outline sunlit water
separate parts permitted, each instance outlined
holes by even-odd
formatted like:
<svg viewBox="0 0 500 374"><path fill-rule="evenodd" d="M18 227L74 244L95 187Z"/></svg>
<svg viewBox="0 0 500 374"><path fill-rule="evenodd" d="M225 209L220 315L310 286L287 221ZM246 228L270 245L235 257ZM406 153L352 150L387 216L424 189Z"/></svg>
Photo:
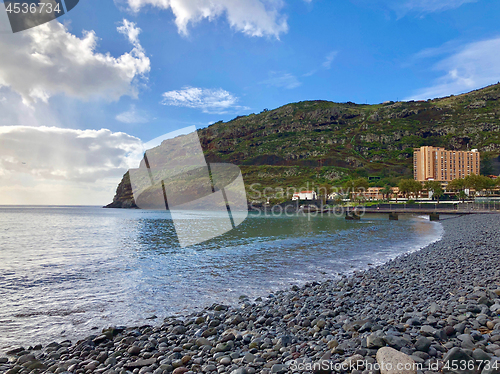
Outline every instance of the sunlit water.
<svg viewBox="0 0 500 374"><path fill-rule="evenodd" d="M382 263L402 253L414 251L438 239L442 233L441 225L417 216L389 222L386 216L373 216L357 221L345 221L342 217L302 215L293 217L250 215L242 225L227 234L204 243L182 249L177 242L173 223L168 212L106 209L95 207L0 207L0 351L15 345L31 345L69 339L75 341L106 326L152 324L171 314L190 312L216 302L237 304L239 296L264 297L275 290L310 281L331 279L341 274ZM185 216L196 224L201 224L189 215ZM156 321L146 318L157 315Z"/></svg>

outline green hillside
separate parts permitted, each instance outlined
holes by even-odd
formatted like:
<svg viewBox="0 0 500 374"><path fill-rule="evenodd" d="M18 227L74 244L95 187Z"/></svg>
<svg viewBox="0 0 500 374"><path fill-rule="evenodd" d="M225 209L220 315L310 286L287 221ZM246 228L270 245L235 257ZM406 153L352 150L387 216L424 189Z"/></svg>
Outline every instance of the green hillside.
<svg viewBox="0 0 500 374"><path fill-rule="evenodd" d="M228 122L221 121L199 131L200 139L208 161L234 163L241 167L247 188L256 183L253 188L261 190L266 187L304 187L307 183L336 185L354 177L368 177L381 180L372 183L379 185L396 184L399 179L412 177L412 164L413 148L425 145L440 146L453 150L479 149L482 153L482 172L486 174L500 174L500 83L470 93L427 101L391 102L374 105L361 105L353 103L336 103L325 101L311 101L289 104L279 108L236 118ZM111 206L131 205L131 191L125 175Z"/></svg>

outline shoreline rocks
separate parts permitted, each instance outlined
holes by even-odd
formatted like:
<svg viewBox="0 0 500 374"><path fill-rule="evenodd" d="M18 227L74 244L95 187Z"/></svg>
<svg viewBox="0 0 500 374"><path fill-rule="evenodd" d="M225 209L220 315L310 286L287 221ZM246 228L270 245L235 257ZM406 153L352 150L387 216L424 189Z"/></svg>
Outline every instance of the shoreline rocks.
<svg viewBox="0 0 500 374"><path fill-rule="evenodd" d="M0 358L0 372L11 374L69 373L80 374L142 374L223 373L242 374L265 373L291 373L414 374L452 373L461 374L500 374L500 215L475 215L442 221L445 231L443 239L417 252L401 256L381 266L340 279L319 283L315 282L274 293L271 297L258 301L243 299L239 307L216 305L182 317L167 317L162 324L136 327L113 327L72 344L68 341L30 348L14 347L9 351L8 360ZM397 363L404 365L399 371Z"/></svg>

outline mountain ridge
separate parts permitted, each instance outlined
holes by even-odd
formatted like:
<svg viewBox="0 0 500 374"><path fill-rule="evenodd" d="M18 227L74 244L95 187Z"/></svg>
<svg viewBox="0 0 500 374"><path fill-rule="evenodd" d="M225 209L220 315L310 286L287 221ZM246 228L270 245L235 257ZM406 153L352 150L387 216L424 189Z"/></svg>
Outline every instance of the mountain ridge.
<svg viewBox="0 0 500 374"><path fill-rule="evenodd" d="M413 148L425 145L441 146L451 150L477 149L482 152L482 171L487 174L500 173L500 84L495 84L468 93L425 101L389 102L374 104L337 103L321 100L291 103L272 110L265 110L258 114L239 116L228 122L220 121L198 131L207 162L233 163L241 167L247 189L258 192L267 187L303 187L306 183L325 184L340 184L351 177L369 177L380 180L376 183L394 185L400 178L412 178L412 164ZM135 207L129 180L125 174L109 207Z"/></svg>

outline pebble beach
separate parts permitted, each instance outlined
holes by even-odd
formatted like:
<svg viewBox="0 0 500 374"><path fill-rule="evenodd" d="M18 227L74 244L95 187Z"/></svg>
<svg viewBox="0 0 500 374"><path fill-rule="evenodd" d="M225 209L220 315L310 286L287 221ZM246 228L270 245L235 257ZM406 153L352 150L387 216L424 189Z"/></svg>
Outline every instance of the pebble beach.
<svg viewBox="0 0 500 374"><path fill-rule="evenodd" d="M39 373L112 374L223 373L242 374L265 373L324 373L337 372L357 374L429 374L433 373L484 374L500 373L500 328L500 214L484 214L449 218L442 221L445 233L442 239L417 252L401 256L380 266L345 277L320 283L315 282L285 290L254 300L242 296L238 306L214 304L205 310L181 317L168 317L160 324L135 327L112 326L77 342L63 341L28 347L12 347L5 357L0 357L0 372L11 374Z"/></svg>

